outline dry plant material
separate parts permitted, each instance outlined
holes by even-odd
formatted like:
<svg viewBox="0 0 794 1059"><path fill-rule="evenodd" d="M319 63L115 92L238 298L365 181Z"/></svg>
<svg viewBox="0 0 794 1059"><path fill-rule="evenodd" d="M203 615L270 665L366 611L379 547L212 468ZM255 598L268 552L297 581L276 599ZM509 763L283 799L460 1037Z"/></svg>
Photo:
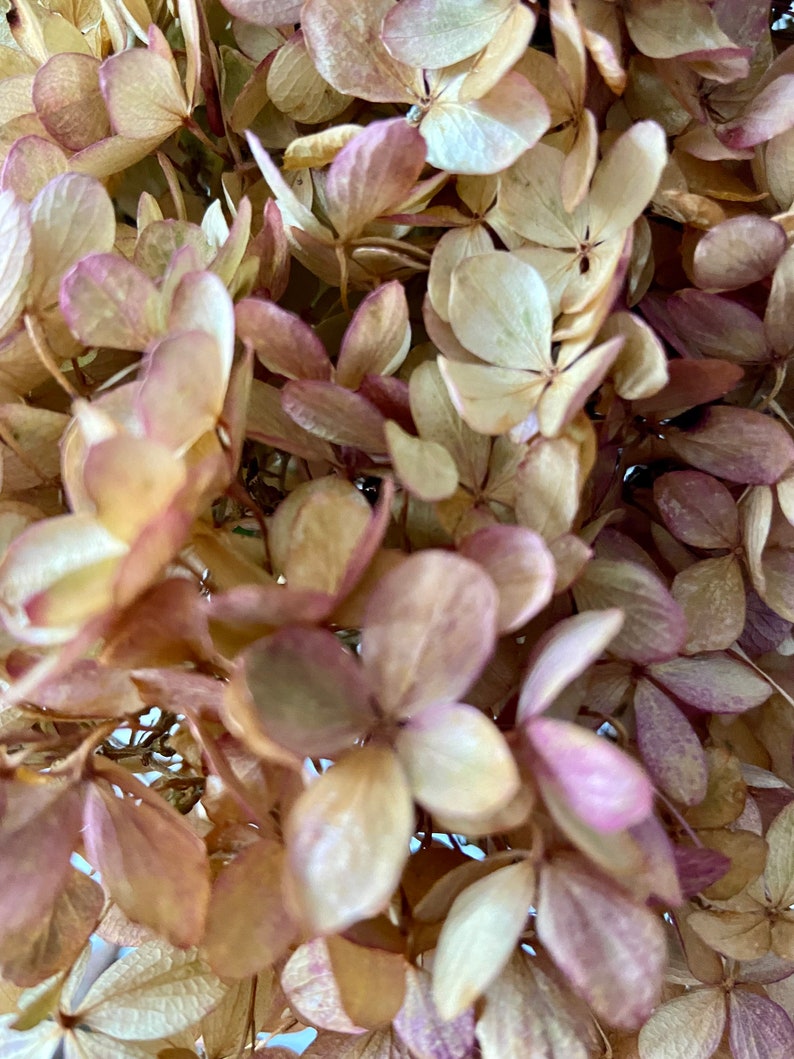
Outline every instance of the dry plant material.
<svg viewBox="0 0 794 1059"><path fill-rule="evenodd" d="M290 1054L270 1040L305 1026L317 1032L305 1055L329 1059L785 1059L794 1054L794 385L794 77L787 5L760 0L139 0L12 0L0 29L0 1053L22 1059L223 1059ZM99 967L95 939L121 947L121 958Z"/></svg>

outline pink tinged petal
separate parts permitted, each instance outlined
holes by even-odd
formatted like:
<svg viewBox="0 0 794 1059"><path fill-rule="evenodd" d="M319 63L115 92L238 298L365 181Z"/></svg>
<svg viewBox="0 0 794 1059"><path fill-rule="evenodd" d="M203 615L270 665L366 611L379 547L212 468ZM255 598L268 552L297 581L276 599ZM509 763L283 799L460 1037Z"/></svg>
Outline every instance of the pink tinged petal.
<svg viewBox="0 0 794 1059"><path fill-rule="evenodd" d="M661 127L653 121L643 121L635 124L615 141L597 168L591 184L589 200L590 214L590 237L593 242L602 242L620 234L633 225L650 201L657 187L667 161L666 136Z"/></svg>
<svg viewBox="0 0 794 1059"><path fill-rule="evenodd" d="M687 360L679 359L668 362L670 381L658 394L635 403L633 407L641 415L663 412L669 415L676 415L699 404L704 404L718 399L737 387L745 372L738 364L732 364L725 360Z"/></svg>
<svg viewBox="0 0 794 1059"><path fill-rule="evenodd" d="M348 0L306 0L301 10L301 22L308 49L319 73L337 90L372 102L406 103L413 104L420 97L423 88L419 71L398 61L390 55L379 36L384 17L393 6L393 0L368 0L367 4L351 5Z"/></svg>
<svg viewBox="0 0 794 1059"><path fill-rule="evenodd" d="M794 341L792 337L790 323L792 307L794 303L794 251L790 246L779 261L774 273L763 324L765 335L774 351L781 356L789 356L794 350Z"/></svg>
<svg viewBox="0 0 794 1059"><path fill-rule="evenodd" d="M350 751L300 795L292 808L285 829L291 893L299 913L309 929L321 934L337 933L384 910L392 896L409 853L409 842L414 829L414 810L408 785L397 757L386 747L372 745Z"/></svg>
<svg viewBox="0 0 794 1059"><path fill-rule="evenodd" d="M690 847L675 846L676 865L684 898L690 898L699 893L724 876L731 869L731 858L719 852L702 847Z"/></svg>
<svg viewBox="0 0 794 1059"><path fill-rule="evenodd" d="M466 348L488 363L507 368L526 369L541 372L551 369L552 314L547 291L542 279L535 269L514 256L501 250L465 258L456 266L451 277L449 304L449 321L456 336Z"/></svg>
<svg viewBox="0 0 794 1059"><path fill-rule="evenodd" d="M235 321L233 304L229 293L220 277L208 270L187 273L181 280L174 293L169 313L168 324L170 330L201 330L214 337L217 343L221 369L224 379L228 379L231 370L234 351Z"/></svg>
<svg viewBox="0 0 794 1059"><path fill-rule="evenodd" d="M676 455L699 469L732 482L747 484L772 484L782 476L794 460L794 442L787 431L777 420L751 409L728 406L710 407L699 425L689 430L669 430L668 440Z"/></svg>
<svg viewBox="0 0 794 1059"><path fill-rule="evenodd" d="M320 937L299 946L286 963L281 975L281 986L292 1009L304 1023L322 1030L347 1034L357 1034L363 1032L345 1012L339 987L335 978L326 941Z"/></svg>
<svg viewBox="0 0 794 1059"><path fill-rule="evenodd" d="M428 707L399 730L394 744L416 801L433 814L453 814L458 817L487 815L503 809L518 792L521 782L513 756L504 738L490 719L474 707L459 703Z"/></svg>
<svg viewBox="0 0 794 1059"><path fill-rule="evenodd" d="M406 990L403 1005L393 1021L393 1025L400 1039L418 1059L467 1059L474 1045L475 1025L473 1008L466 1009L453 1020L445 1021L441 1019L432 997L432 982L430 974L426 970L408 965L406 972Z"/></svg>
<svg viewBox="0 0 794 1059"><path fill-rule="evenodd" d="M357 308L343 337L337 362L335 378L338 384L356 390L367 375L389 375L398 369L408 352L411 336L408 305L403 285L397 279L383 284L364 298Z"/></svg>
<svg viewBox="0 0 794 1059"><path fill-rule="evenodd" d="M153 50L129 49L106 59L99 71L99 81L114 131L119 135L133 140L152 139L164 140L181 125L189 113L189 107L175 63Z"/></svg>
<svg viewBox="0 0 794 1059"><path fill-rule="evenodd" d="M18 138L10 149L0 171L0 187L5 190L11 190L23 201L30 202L35 196L51 179L68 171L69 167L66 153L55 143L40 136L29 135Z"/></svg>
<svg viewBox="0 0 794 1059"><path fill-rule="evenodd" d="M478 433L493 435L503 435L525 420L534 409L547 385L546 378L524 371L487 365L459 363L439 356L437 362L451 401L465 424Z"/></svg>
<svg viewBox="0 0 794 1059"><path fill-rule="evenodd" d="M735 989L729 993L729 1040L734 1059L788 1059L794 1051L794 1027L788 1014L780 1005L747 989Z"/></svg>
<svg viewBox="0 0 794 1059"><path fill-rule="evenodd" d="M545 437L556 437L583 408L589 396L598 388L619 354L624 344L624 337L619 335L591 349L553 377L538 402L537 417L540 430Z"/></svg>
<svg viewBox="0 0 794 1059"><path fill-rule="evenodd" d="M427 162L437 168L457 173L485 175L500 172L512 164L530 148L534 147L549 128L550 114L544 97L528 80L514 70L503 77L484 95L476 99L441 98L431 106L421 123L420 130L427 143Z"/></svg>
<svg viewBox="0 0 794 1059"><path fill-rule="evenodd" d="M573 590L577 606L583 609L602 607L620 607L625 615L623 628L610 645L610 651L620 658L641 663L661 661L678 654L686 639L687 631L684 613L661 580L638 564L621 560L595 559L589 563Z"/></svg>
<svg viewBox="0 0 794 1059"><path fill-rule="evenodd" d="M92 255L82 260L67 273L61 285L60 306L69 328L85 346L100 346L139 351L165 329L160 294L152 281L134 265L114 253Z"/></svg>
<svg viewBox="0 0 794 1059"><path fill-rule="evenodd" d="M694 289L686 289L667 299L666 307L674 324L684 339L686 348L694 353L725 358L737 363L765 361L769 354L767 340L764 333L765 325L754 312L729 298Z"/></svg>
<svg viewBox="0 0 794 1059"><path fill-rule="evenodd" d="M537 925L538 937L574 989L591 1005L597 1016L620 1028L635 1029L647 1019L658 1000L667 961L666 941L662 922L657 915L628 895L607 877L597 874L588 863L575 855L563 854L544 867L540 880Z"/></svg>
<svg viewBox="0 0 794 1059"><path fill-rule="evenodd" d="M65 272L81 259L91 253L111 252L115 240L116 226L113 204L105 188L95 179L75 173L66 173L50 181L36 196L30 206L34 263L34 278L28 299L35 300L42 309L57 301L60 281Z"/></svg>
<svg viewBox="0 0 794 1059"><path fill-rule="evenodd" d="M300 20L302 3L294 0L229 0L228 5L224 5L229 13L244 22L260 27L292 25Z"/></svg>
<svg viewBox="0 0 794 1059"><path fill-rule="evenodd" d="M495 646L498 593L492 581L475 562L453 553L429 549L413 555L380 580L367 605L361 644L361 656L382 708L390 715L407 717L431 706L458 700L480 675Z"/></svg>
<svg viewBox="0 0 794 1059"><path fill-rule="evenodd" d="M281 401L281 390L255 379L252 383L247 411L246 436L256 440L309 460L317 459L333 462L333 451L329 443L316 437L294 422L284 411Z"/></svg>
<svg viewBox="0 0 794 1059"><path fill-rule="evenodd" d="M281 391L281 402L284 410L294 422L317 437L339 445L351 446L372 454L385 454L388 450L384 432L384 417L372 404L363 397L329 381L317 380L290 381Z"/></svg>
<svg viewBox="0 0 794 1059"><path fill-rule="evenodd" d="M0 244L4 248L0 263L0 336L4 335L16 320L24 305L30 280L33 258L31 224L27 209L21 200L10 190L0 191Z"/></svg>
<svg viewBox="0 0 794 1059"><path fill-rule="evenodd" d="M300 756L329 757L352 744L374 721L370 700L370 692L359 665L333 634L325 630L288 627L251 645L239 657L236 667L249 689L254 709L251 722L282 746ZM227 699L227 709L233 708Z"/></svg>
<svg viewBox="0 0 794 1059"><path fill-rule="evenodd" d="M331 376L331 364L322 342L310 326L297 316L269 301L247 297L235 306L235 315L237 335L242 342L252 347L261 363L269 370L290 379L314 379L329 380Z"/></svg>
<svg viewBox="0 0 794 1059"><path fill-rule="evenodd" d="M535 892L535 871L530 861L525 860L496 871L468 887L455 899L442 928L433 962L433 997L442 1019L449 1020L459 1016L493 983L509 959L524 929Z"/></svg>
<svg viewBox="0 0 794 1059"><path fill-rule="evenodd" d="M160 797L131 776L122 777L123 770L117 766L112 771L105 769L108 781L117 784L123 778L123 788L131 796L118 798L106 783L93 783L86 799L84 837L88 861L99 870L111 897L129 918L150 927L174 945L185 948L200 943L210 892L209 867L204 843L189 827L178 812Z"/></svg>
<svg viewBox="0 0 794 1059"><path fill-rule="evenodd" d="M650 667L649 672L653 679L678 698L702 711L718 713L740 713L760 705L768 699L774 690L765 678L740 661L725 655L718 654L696 658L683 657L660 663Z"/></svg>
<svg viewBox="0 0 794 1059"><path fill-rule="evenodd" d="M500 525L485 528L465 538L459 547L460 553L480 564L493 580L499 592L499 608L497 618L498 633L502 634L515 631L540 612L550 600L553 593L556 573L554 560L541 536L532 530L521 527Z"/></svg>
<svg viewBox="0 0 794 1059"><path fill-rule="evenodd" d="M227 376L217 341L211 335L201 331L186 331L165 338L155 345L147 358L145 372L135 398L135 407L146 434L152 440L160 443L179 456L184 453L207 431L213 430L222 411L226 390Z"/></svg>
<svg viewBox="0 0 794 1059"><path fill-rule="evenodd" d="M550 718L532 718L524 727L531 746L541 791L549 783L558 797L587 825L598 831L610 833L638 824L650 815L653 801L653 789L644 771L636 762L606 739L577 725Z"/></svg>
<svg viewBox="0 0 794 1059"><path fill-rule="evenodd" d="M695 249L692 268L696 284L704 290L734 290L747 286L764 278L772 272L787 248L787 241L784 229L775 221L753 214L746 214L724 221L708 231L700 240Z"/></svg>
<svg viewBox="0 0 794 1059"><path fill-rule="evenodd" d="M39 785L7 779L0 788L0 906L3 931L8 933L32 929L43 919L65 885L70 871L70 857L80 838L82 797L78 789L58 781L46 782Z"/></svg>
<svg viewBox="0 0 794 1059"><path fill-rule="evenodd" d="M710 549L732 548L737 544L739 529L738 512L733 497L724 485L712 476L695 471L680 471L663 475L654 482L654 499L669 530L680 540L695 547Z"/></svg>
<svg viewBox="0 0 794 1059"><path fill-rule="evenodd" d="M112 573L119 561L128 551L128 546L112 534L90 514L63 515L33 524L11 543L0 566L0 606L6 627L14 636L28 643L61 643L75 636L83 622L100 614L110 605Z"/></svg>
<svg viewBox="0 0 794 1059"><path fill-rule="evenodd" d="M717 128L717 134L721 142L733 149L743 149L755 147L785 132L794 126L794 74L785 74L775 79L760 92L752 97L747 105L736 118Z"/></svg>
<svg viewBox="0 0 794 1059"><path fill-rule="evenodd" d="M401 61L413 66L437 68L454 64L478 52L488 44L513 6L512 0L407 0L389 11L384 20L381 38L391 54Z"/></svg>
<svg viewBox="0 0 794 1059"><path fill-rule="evenodd" d="M640 1032L638 1043L642 1059L672 1059L684 1055L689 1059L710 1059L721 1041L726 1021L725 993L719 988L697 989L668 1001L655 1011Z"/></svg>
<svg viewBox="0 0 794 1059"><path fill-rule="evenodd" d="M649 681L642 678L638 685L634 701L638 745L643 759L658 785L674 799L687 805L698 805L705 797L708 779L708 770L705 755L698 737L692 727L672 700Z"/></svg>
<svg viewBox="0 0 794 1059"><path fill-rule="evenodd" d="M326 180L327 212L340 240L345 241L359 234L370 221L398 205L407 195L419 177L425 162L425 144L419 132L400 118L371 123L341 150L332 163Z"/></svg>
<svg viewBox="0 0 794 1059"><path fill-rule="evenodd" d="M605 649L620 632L624 620L623 611L613 609L584 612L559 622L539 639L530 656L519 700L517 722L521 723L541 713L551 705L564 688L589 668L601 655Z"/></svg>
<svg viewBox="0 0 794 1059"><path fill-rule="evenodd" d="M547 960L541 961L518 949L498 978L486 992L484 1010L478 1019L476 1033L484 1058L493 1059L523 1059L527 1056L541 1056L545 1059L589 1059L593 1054L592 1021L585 1005L566 988Z"/></svg>
<svg viewBox="0 0 794 1059"><path fill-rule="evenodd" d="M145 438L138 438L120 434L90 448L84 464L84 482L87 495L96 506L96 517L103 526L122 541L131 544L148 523L169 505L186 481L187 472L184 464L163 445Z"/></svg>

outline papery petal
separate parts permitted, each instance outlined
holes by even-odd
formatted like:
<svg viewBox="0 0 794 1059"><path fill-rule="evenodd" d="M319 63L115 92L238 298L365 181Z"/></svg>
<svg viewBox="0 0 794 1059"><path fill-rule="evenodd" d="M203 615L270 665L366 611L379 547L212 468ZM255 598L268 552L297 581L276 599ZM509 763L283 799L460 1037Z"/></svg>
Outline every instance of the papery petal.
<svg viewBox="0 0 794 1059"><path fill-rule="evenodd" d="M342 242L357 235L372 219L398 205L406 196L418 178L425 163L425 144L419 132L399 117L385 121L374 122L342 148L331 165L326 182L327 209L329 218Z"/></svg>
<svg viewBox="0 0 794 1059"><path fill-rule="evenodd" d="M114 130L119 135L135 140L154 138L164 140L180 126L189 113L189 107L175 63L152 50L129 49L106 59L99 71L100 84Z"/></svg>
<svg viewBox="0 0 794 1059"><path fill-rule="evenodd" d="M408 844L414 829L414 813L409 789L398 759L387 748L372 745L351 751L301 794L290 811L285 833L293 894L302 917L317 933L328 934L338 932L385 909L397 884L409 851Z"/></svg>
<svg viewBox="0 0 794 1059"><path fill-rule="evenodd" d="M794 102L794 74L785 74L776 78L759 92L753 95L737 117L716 129L720 141L732 149L743 149L755 147L789 130L794 124L791 107Z"/></svg>
<svg viewBox="0 0 794 1059"><path fill-rule="evenodd" d="M699 989L672 999L657 1009L640 1031L639 1046L642 1059L668 1059L677 1054L686 1054L689 1059L710 1059L722 1039L726 1018L726 1007L724 993L719 989Z"/></svg>
<svg viewBox="0 0 794 1059"><path fill-rule="evenodd" d="M262 364L270 370L291 379L331 379L331 363L322 343L312 328L297 316L272 302L254 298L247 298L237 303L235 310L236 330L240 340L252 346Z"/></svg>
<svg viewBox="0 0 794 1059"><path fill-rule="evenodd" d="M32 264L32 241L31 224L27 210L21 200L10 190L0 191L0 243L5 247L0 274L0 335L4 334L15 321L24 304L30 279L30 272Z"/></svg>
<svg viewBox="0 0 794 1059"><path fill-rule="evenodd" d="M297 927L285 909L281 892L283 850L274 843L266 841L255 841L240 852L215 881L209 903L206 932L202 944L208 961L216 973L229 978L248 978L281 958L297 932Z"/></svg>
<svg viewBox="0 0 794 1059"><path fill-rule="evenodd" d="M392 57L379 36L384 17L393 6L392 0L372 0L358 8L352 8L347 0L307 0L301 10L301 21L307 45L315 65L324 78L339 91L371 101L414 103L421 93L419 72Z"/></svg>
<svg viewBox="0 0 794 1059"><path fill-rule="evenodd" d="M68 151L79 151L110 135L110 123L105 103L100 91L99 74L100 61L92 55L77 54L71 51L52 54L37 72L33 86L33 98L37 115L49 134Z"/></svg>
<svg viewBox="0 0 794 1059"><path fill-rule="evenodd" d="M679 471L663 475L654 482L654 499L668 528L680 540L694 547L712 549L734 547L737 541L739 526L736 504L727 488L714 477L695 471Z"/></svg>
<svg viewBox="0 0 794 1059"><path fill-rule="evenodd" d="M475 708L461 703L428 707L398 730L394 744L415 799L433 814L453 814L461 817L494 813L505 807L518 792L520 779L515 762L505 739L490 719Z"/></svg>
<svg viewBox="0 0 794 1059"><path fill-rule="evenodd" d="M543 609L551 598L554 589L555 573L554 560L540 535L526 528L500 525L485 528L464 538L458 549L460 553L480 564L493 580L499 591L498 631L502 634L518 629Z"/></svg>
<svg viewBox="0 0 794 1059"><path fill-rule="evenodd" d="M384 417L373 404L357 393L352 392L332 382L312 379L289 382L281 391L282 407L296 423L316 436L336 444L352 446L371 453L385 453L387 449L384 433Z"/></svg>
<svg viewBox="0 0 794 1059"><path fill-rule="evenodd" d="M545 285L535 269L508 253L496 251L466 258L458 264L451 276L449 307L449 320L455 334L465 347L487 362L502 367L542 372L551 369L551 340L552 322L551 309Z"/></svg>
<svg viewBox="0 0 794 1059"><path fill-rule="evenodd" d="M60 295L61 310L72 332L87 346L102 346L140 351L164 329L160 294L152 281L134 265L118 255L109 253L90 256L78 262L64 277Z"/></svg>
<svg viewBox="0 0 794 1059"><path fill-rule="evenodd" d="M421 0L408 0L389 11L384 20L381 37L389 52L401 61L413 66L437 68L454 64L479 51L486 46L513 5L512 0Z"/></svg>
<svg viewBox="0 0 794 1059"><path fill-rule="evenodd" d="M604 241L627 230L642 212L655 192L667 160L666 139L664 132L656 122L644 121L635 124L616 140L599 165L592 180L589 199L590 211L590 240Z"/></svg>
<svg viewBox="0 0 794 1059"><path fill-rule="evenodd" d="M655 682L659 683L678 698L703 711L719 713L740 713L760 705L770 697L773 688L764 677L737 659L720 654L708 656L688 658L682 657L653 665L649 670Z"/></svg>
<svg viewBox="0 0 794 1059"><path fill-rule="evenodd" d="M369 701L370 691L358 665L335 636L326 630L297 627L286 627L246 648L235 664L239 677L247 685L254 711L239 717L244 739L247 723L261 727L266 735L299 756L329 757L353 743L374 720ZM235 712L235 697L226 697L226 711Z"/></svg>
<svg viewBox="0 0 794 1059"><path fill-rule="evenodd" d="M369 599L361 642L361 657L383 709L391 715L408 716L434 705L457 701L481 673L495 645L498 596L494 583L475 562L453 553L427 549L413 555L397 569L384 576Z"/></svg>
<svg viewBox="0 0 794 1059"><path fill-rule="evenodd" d="M404 1003L393 1021L394 1028L402 1041L418 1059L467 1059L474 1044L474 1013L472 1009L464 1010L455 1020L443 1021L433 1001L431 976L426 970L408 965L406 972L406 990Z"/></svg>
<svg viewBox="0 0 794 1059"><path fill-rule="evenodd" d="M366 375L388 375L397 370L408 352L411 333L409 321L409 310L404 288L399 281L395 280L383 284L364 298L357 308L343 337L337 362L335 379L339 385L357 390Z"/></svg>
<svg viewBox="0 0 794 1059"><path fill-rule="evenodd" d="M520 235L543 247L562 248L578 247L589 220L589 212L585 203L569 214L563 206L560 189L565 155L555 148L544 144L539 144L522 156L501 178L498 202L499 207L507 223Z"/></svg>
<svg viewBox="0 0 794 1059"><path fill-rule="evenodd" d="M706 794L708 774L706 760L699 738L690 724L671 699L648 680L640 679L633 702L637 728L637 742L644 761L659 786L674 799L687 805L695 805L701 802Z"/></svg>
<svg viewBox="0 0 794 1059"><path fill-rule="evenodd" d="M729 555L718 558L704 560L686 568L676 575L671 590L673 598L683 610L689 632L684 649L689 653L720 650L730 647L741 633L745 623L745 604L744 585L740 566L735 556Z"/></svg>
<svg viewBox="0 0 794 1059"><path fill-rule="evenodd" d="M519 699L517 722L522 723L546 710L565 687L583 673L602 654L604 650L619 633L625 617L619 608L584 612L559 622L538 640L528 661Z"/></svg>
<svg viewBox="0 0 794 1059"><path fill-rule="evenodd" d="M441 98L431 105L420 125L420 130L427 143L427 161L438 168L457 173L470 174L492 174L503 170L536 144L550 126L550 115L543 96L521 74L511 71L506 74L486 94L474 99Z"/></svg>
<svg viewBox="0 0 794 1059"><path fill-rule="evenodd" d="M597 1015L620 1027L635 1028L646 1019L658 1000L666 962L665 934L661 920L644 905L636 902L609 879L594 872L586 862L576 856L561 854L545 866L541 875L538 905L537 929L540 940L573 987L591 1006Z"/></svg>
<svg viewBox="0 0 794 1059"><path fill-rule="evenodd" d="M773 271L786 249L787 241L782 227L772 220L753 214L746 214L726 220L715 226L702 237L695 248L692 268L695 281L704 290L732 290L747 286L762 279Z"/></svg>
<svg viewBox="0 0 794 1059"><path fill-rule="evenodd" d="M28 297L44 308L57 301L60 282L65 272L81 259L91 253L104 253L112 250L116 233L116 225L113 204L105 188L95 179L75 173L66 173L49 182L32 201L30 209L34 263L34 275Z"/></svg>
<svg viewBox="0 0 794 1059"><path fill-rule="evenodd" d="M496 978L509 958L524 928L535 891L535 871L530 861L525 860L496 871L468 887L456 898L442 928L433 964L433 996L441 1017L446 1020L459 1016Z"/></svg>
<svg viewBox="0 0 794 1059"><path fill-rule="evenodd" d="M635 563L622 560L596 559L590 562L574 587L574 597L579 608L620 607L626 617L623 627L610 645L610 650L618 657L642 663L660 661L677 654L686 640L687 631L684 613L663 583L645 568Z"/></svg>
<svg viewBox="0 0 794 1059"><path fill-rule="evenodd" d="M794 1047L794 1026L786 1010L766 997L758 995L746 989L730 991L729 1002L730 1046L735 1059L785 1059Z"/></svg>
<svg viewBox="0 0 794 1059"><path fill-rule="evenodd" d="M405 488L421 500L436 501L451 497L458 485L458 473L453 458L445 448L435 442L412 436L404 431L396 422L386 421L385 433L393 468Z"/></svg>
<svg viewBox="0 0 794 1059"><path fill-rule="evenodd" d="M653 802L653 789L647 777L639 765L605 738L575 724L550 718L535 718L525 723L525 731L533 750L533 758L539 759L538 780L542 793L547 782L551 784L555 792L583 822L597 831L614 832L641 822L650 815Z"/></svg>
<svg viewBox="0 0 794 1059"><path fill-rule="evenodd" d="M546 437L556 438L562 431L583 408L588 398L599 386L620 352L624 342L623 335L618 335L583 354L553 377L539 400L536 414L541 433Z"/></svg>
<svg viewBox="0 0 794 1059"><path fill-rule="evenodd" d="M766 866L764 870L764 881L769 893L772 906L784 909L794 902L794 803L783 809L775 818L766 835L769 848Z"/></svg>
<svg viewBox="0 0 794 1059"><path fill-rule="evenodd" d="M487 365L458 363L439 356L437 362L452 402L463 420L471 429L484 434L504 434L525 420L535 407L548 384L544 377L524 371Z"/></svg>

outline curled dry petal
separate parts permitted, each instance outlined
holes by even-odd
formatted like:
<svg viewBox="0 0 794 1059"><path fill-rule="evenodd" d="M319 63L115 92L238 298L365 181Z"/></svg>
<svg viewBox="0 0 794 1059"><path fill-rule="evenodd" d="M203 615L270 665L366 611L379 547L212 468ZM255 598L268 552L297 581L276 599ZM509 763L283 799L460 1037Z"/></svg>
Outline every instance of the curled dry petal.
<svg viewBox="0 0 794 1059"><path fill-rule="evenodd" d="M396 756L384 747L372 745L350 751L301 794L291 811L286 826L287 858L295 901L301 918L318 934L336 933L383 910L397 885L404 864L408 856L408 843L414 829L414 812L408 784Z"/></svg>
<svg viewBox="0 0 794 1059"><path fill-rule="evenodd" d="M466 1009L453 1020L442 1020L432 998L432 982L430 974L423 968L408 966L406 970L406 988L404 1003L392 1023L400 1038L418 1059L467 1059L474 1043L474 1009Z"/></svg>
<svg viewBox="0 0 794 1059"><path fill-rule="evenodd" d="M17 318L24 304L29 282L32 263L32 242L31 223L23 202L10 190L0 191L0 241L5 248L0 276L0 336L4 335Z"/></svg>
<svg viewBox="0 0 794 1059"><path fill-rule="evenodd" d="M495 645L498 593L492 581L476 563L459 555L428 549L413 556L380 580L367 605L360 654L381 705L391 716L409 716L431 706L457 701L481 673Z"/></svg>
<svg viewBox="0 0 794 1059"><path fill-rule="evenodd" d="M752 409L717 405L709 408L696 426L688 430L669 430L668 440L676 455L699 469L732 482L761 485L775 483L794 461L794 441L782 425L772 418Z"/></svg>

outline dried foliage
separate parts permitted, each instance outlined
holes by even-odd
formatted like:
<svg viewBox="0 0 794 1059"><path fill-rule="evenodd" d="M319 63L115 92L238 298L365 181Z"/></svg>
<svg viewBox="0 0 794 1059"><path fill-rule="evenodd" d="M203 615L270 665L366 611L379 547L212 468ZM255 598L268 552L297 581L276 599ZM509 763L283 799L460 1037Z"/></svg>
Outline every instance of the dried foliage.
<svg viewBox="0 0 794 1059"><path fill-rule="evenodd" d="M794 394L794 63L786 4L752 0L12 0L0 33L0 1054L22 1059L243 1059L294 1027L318 1031L306 1054L330 1059L789 1059L794 1052ZM103 970L91 938L129 950Z"/></svg>

